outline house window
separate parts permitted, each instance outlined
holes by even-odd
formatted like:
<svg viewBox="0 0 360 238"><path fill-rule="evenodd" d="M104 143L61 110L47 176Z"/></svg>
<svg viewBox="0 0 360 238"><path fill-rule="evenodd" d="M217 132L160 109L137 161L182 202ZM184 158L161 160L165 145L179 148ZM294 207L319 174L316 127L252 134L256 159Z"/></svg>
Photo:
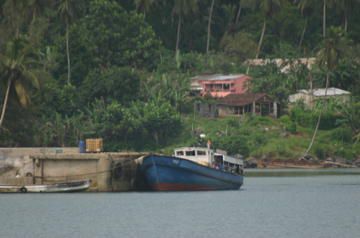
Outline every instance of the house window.
<svg viewBox="0 0 360 238"><path fill-rule="evenodd" d="M212 91L213 87L213 84L206 84L205 87L206 91Z"/></svg>
<svg viewBox="0 0 360 238"><path fill-rule="evenodd" d="M229 91L230 89L230 84L223 84L223 90L225 91Z"/></svg>
<svg viewBox="0 0 360 238"><path fill-rule="evenodd" d="M234 107L234 114L238 115L242 114L242 107L240 106L236 106L238 107Z"/></svg>
<svg viewBox="0 0 360 238"><path fill-rule="evenodd" d="M260 104L256 104L255 107L255 111L256 113L260 113L261 111L260 107L261 109Z"/></svg>
<svg viewBox="0 0 360 238"><path fill-rule="evenodd" d="M176 154L178 156L183 156L184 154L184 152L182 151L177 151Z"/></svg>
<svg viewBox="0 0 360 238"><path fill-rule="evenodd" d="M205 156L206 155L206 151L198 150L197 153L197 155L201 156Z"/></svg>
<svg viewBox="0 0 360 238"><path fill-rule="evenodd" d="M252 106L253 105L249 104L245 106L244 109L245 113L248 113L252 111Z"/></svg>
<svg viewBox="0 0 360 238"><path fill-rule="evenodd" d="M198 112L202 111L201 110L200 111L201 107L200 103L197 103L196 106L196 111Z"/></svg>
<svg viewBox="0 0 360 238"><path fill-rule="evenodd" d="M222 91L223 89L223 85L221 84L215 84L214 87L215 85L215 90L218 91Z"/></svg>

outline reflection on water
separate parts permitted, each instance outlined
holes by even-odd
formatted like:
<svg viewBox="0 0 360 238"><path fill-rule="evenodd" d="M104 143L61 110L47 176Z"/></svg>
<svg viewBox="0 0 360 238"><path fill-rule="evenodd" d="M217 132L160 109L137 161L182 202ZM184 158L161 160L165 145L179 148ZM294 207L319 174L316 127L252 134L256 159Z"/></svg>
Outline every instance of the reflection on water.
<svg viewBox="0 0 360 238"><path fill-rule="evenodd" d="M334 169L245 169L245 176L248 177L277 177L310 176L331 175L360 175L360 168L336 168Z"/></svg>
<svg viewBox="0 0 360 238"><path fill-rule="evenodd" d="M306 171L301 171L307 176L277 177L272 173L272 177L246 177L244 185L241 190L231 191L197 192L177 192L159 193L153 192L53 194L0 194L0 237L13 238L26 238L113 237L142 237L151 238L184 237L207 237L211 238L226 237L246 237L255 238L259 237L294 238L358 238L360 233L360 176L358 172L348 170L345 176L341 170L326 170L339 173L329 176L320 171L316 171L316 176L311 175ZM285 171L272 171L267 172L281 173ZM288 174L294 170L286 170Z"/></svg>

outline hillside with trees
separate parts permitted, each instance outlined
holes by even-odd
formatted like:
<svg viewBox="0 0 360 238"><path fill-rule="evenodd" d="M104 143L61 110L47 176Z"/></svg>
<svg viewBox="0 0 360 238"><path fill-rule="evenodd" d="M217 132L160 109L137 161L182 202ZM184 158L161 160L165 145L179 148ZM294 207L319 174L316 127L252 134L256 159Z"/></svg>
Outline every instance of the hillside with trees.
<svg viewBox="0 0 360 238"><path fill-rule="evenodd" d="M175 146L197 144L198 133L204 133L214 142L214 146L249 157L298 158L306 154L322 159L336 156L350 160L358 159L360 151L360 0L352 0L170 0L0 0L0 147L15 146L77 146L79 140L84 138L103 137L106 151L132 150L169 152ZM255 117L208 119L196 116L193 111L193 103L201 98L192 97L189 92L191 77L204 73L248 73L253 79L250 87L252 92L266 92L281 104L281 117L277 119ZM311 111L300 104L288 109L288 96L300 89L308 89L311 84L313 88L338 87L352 93L351 103L346 105L333 101L318 105ZM247 59L271 59L280 58L289 60L316 57L316 64L310 69L300 64L291 67L287 73L283 73L277 65L251 66L245 64Z"/></svg>

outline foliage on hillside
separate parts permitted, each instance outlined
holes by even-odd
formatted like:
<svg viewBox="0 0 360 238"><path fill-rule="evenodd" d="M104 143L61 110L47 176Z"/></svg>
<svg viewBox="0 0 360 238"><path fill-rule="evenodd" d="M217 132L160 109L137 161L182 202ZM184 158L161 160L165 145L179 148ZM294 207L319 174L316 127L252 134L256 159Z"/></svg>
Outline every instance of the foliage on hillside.
<svg viewBox="0 0 360 238"><path fill-rule="evenodd" d="M0 103L1 107L0 128L0 146L76 146L79 140L90 137L104 137L106 150L158 150L196 143L195 130L204 130L217 147L248 156L268 155L294 158L302 152L316 123L317 112L298 107L290 111L286 107L288 95L300 89L309 88L310 81L313 87L325 87L325 77L329 77L330 85L351 91L353 95L353 102L350 106L336 105L324 114L319 136L311 153L322 158L328 154L354 158L359 155L360 125L359 105L360 89L360 44L360 4L358 0L334 1L327 5L327 16L323 15L323 2L302 0L262 1L232 0L216 1L210 15L211 1L95 0L0 0ZM193 119L193 103L196 99L189 97L190 77L202 73L244 73L248 70L243 61L257 56L264 58L284 58L292 60L301 57L315 57L337 63L331 65L318 63L310 70L302 66L294 66L284 75L276 65L249 68L249 73L253 78L251 90L255 92L265 92L281 103L283 117L279 120L264 118L248 118L242 122L234 118L214 120L199 118ZM324 49L332 49L326 55Z"/></svg>
<svg viewBox="0 0 360 238"><path fill-rule="evenodd" d="M241 119L235 117L215 119L199 118L187 118L186 121L188 135L186 143L194 145L206 145L207 140L212 141L212 147L226 150L231 154L240 154L246 157L254 157L260 159L297 159L303 156L306 148L311 140L313 129L299 125L294 119L286 115L278 119L273 119L266 117L252 116ZM352 129L346 125L342 124L338 124L334 129L320 130L317 142L311 151L311 155L319 159L325 159L328 157L339 157L351 160L357 157L360 152L360 143L353 143ZM199 138L199 133L204 133L206 137L202 142ZM165 148L165 152L170 153L173 147ZM301 116L305 116L308 114L303 112ZM315 115L313 115L315 121Z"/></svg>

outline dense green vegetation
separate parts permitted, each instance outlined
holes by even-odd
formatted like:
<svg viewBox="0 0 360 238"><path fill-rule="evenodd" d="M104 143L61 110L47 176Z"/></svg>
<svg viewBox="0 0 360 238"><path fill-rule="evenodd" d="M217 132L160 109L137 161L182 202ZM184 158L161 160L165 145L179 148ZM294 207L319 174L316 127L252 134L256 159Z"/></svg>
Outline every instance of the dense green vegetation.
<svg viewBox="0 0 360 238"><path fill-rule="evenodd" d="M319 127L319 133L309 153L323 159L328 156L339 156L354 160L360 153L360 117L359 113L360 79L360 2L356 0L324 0L320 1L300 0L170 0L0 0L0 103L1 107L0 128L0 146L76 146L80 139L91 137L104 137L106 150L160 150L169 151L171 147L196 143L199 132L205 133L215 146L236 153L258 157L265 156L287 158L296 158L302 155L310 142L313 130ZM200 73L243 73L248 72L254 79L250 89L255 92L266 92L280 102L282 117L277 120L253 117L240 120L233 118L211 120L193 116L193 103L196 99L189 97L189 85L190 77ZM309 88L309 81L315 87L335 86L350 91L353 96L351 105L344 105L334 102L319 107L311 111L299 105L289 111L287 107L287 96L303 88ZM293 58L317 57L317 64L310 70L300 65L291 68L287 74L281 73L279 68L274 65L247 68L243 63L247 58ZM319 113L323 118L316 128Z"/></svg>

